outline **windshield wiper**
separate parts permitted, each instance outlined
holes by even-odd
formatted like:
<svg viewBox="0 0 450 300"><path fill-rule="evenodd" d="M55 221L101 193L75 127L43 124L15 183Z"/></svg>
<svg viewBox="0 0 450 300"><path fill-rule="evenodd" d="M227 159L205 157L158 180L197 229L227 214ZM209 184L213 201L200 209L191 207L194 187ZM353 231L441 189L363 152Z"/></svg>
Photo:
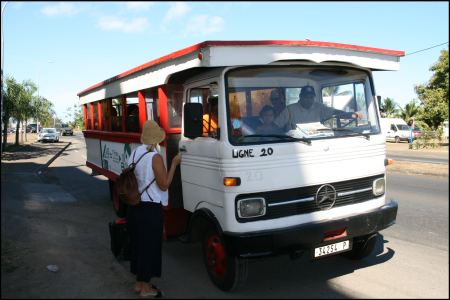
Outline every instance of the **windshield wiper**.
<svg viewBox="0 0 450 300"><path fill-rule="evenodd" d="M306 138L297 138L286 135L270 134L253 134L249 135L242 136L242 137L246 138L249 137L273 137L278 138L284 140L295 141L302 142L306 144L311 145L311 140Z"/></svg>
<svg viewBox="0 0 450 300"><path fill-rule="evenodd" d="M370 135L366 133L360 133L347 128L320 128L322 129L317 129L317 131L322 131L329 130L343 132L348 132L353 134L348 136L363 136L368 140L370 140Z"/></svg>

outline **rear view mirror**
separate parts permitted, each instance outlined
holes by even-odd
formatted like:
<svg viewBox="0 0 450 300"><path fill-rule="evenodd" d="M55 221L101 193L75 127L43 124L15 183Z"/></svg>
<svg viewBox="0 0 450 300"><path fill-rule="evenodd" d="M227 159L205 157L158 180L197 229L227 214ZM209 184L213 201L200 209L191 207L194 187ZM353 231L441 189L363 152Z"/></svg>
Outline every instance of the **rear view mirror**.
<svg viewBox="0 0 450 300"><path fill-rule="evenodd" d="M193 139L202 136L203 128L202 129L203 123L203 105L200 103L186 103L184 106L184 136Z"/></svg>

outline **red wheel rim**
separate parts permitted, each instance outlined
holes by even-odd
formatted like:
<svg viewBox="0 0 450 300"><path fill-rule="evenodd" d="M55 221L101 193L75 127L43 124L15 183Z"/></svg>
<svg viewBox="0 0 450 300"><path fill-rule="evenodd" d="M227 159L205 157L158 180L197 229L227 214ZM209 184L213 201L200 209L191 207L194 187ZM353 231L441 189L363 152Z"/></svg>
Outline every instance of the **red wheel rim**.
<svg viewBox="0 0 450 300"><path fill-rule="evenodd" d="M224 277L226 273L226 254L224 246L217 234L213 234L208 238L207 242L206 255L208 267L211 273L218 277Z"/></svg>

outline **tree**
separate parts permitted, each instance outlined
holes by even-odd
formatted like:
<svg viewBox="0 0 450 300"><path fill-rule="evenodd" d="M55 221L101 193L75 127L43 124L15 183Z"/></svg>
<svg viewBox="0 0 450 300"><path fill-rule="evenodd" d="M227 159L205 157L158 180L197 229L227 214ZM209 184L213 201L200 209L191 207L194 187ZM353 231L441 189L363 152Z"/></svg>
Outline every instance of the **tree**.
<svg viewBox="0 0 450 300"><path fill-rule="evenodd" d="M404 108L401 108L400 106L400 115L403 120L409 124L412 123L413 117L415 120L415 118L421 110L420 111L420 106L415 102L417 101L413 99L407 104L406 104Z"/></svg>
<svg viewBox="0 0 450 300"><path fill-rule="evenodd" d="M83 116L82 107L79 105L75 104L71 107L67 108L65 115L66 119L69 119L68 123L70 127L80 129L84 129L84 120Z"/></svg>
<svg viewBox="0 0 450 300"><path fill-rule="evenodd" d="M15 109L13 112L12 116L16 118L17 122L16 129L16 133L15 144L18 145L19 141L20 123L26 122L31 115L32 109L32 101L33 93L37 91L37 86L30 80L26 80L20 85L21 87L17 95L17 101L15 104ZM24 128L24 126L21 127Z"/></svg>
<svg viewBox="0 0 450 300"><path fill-rule="evenodd" d="M53 103L48 100L44 97L40 96L35 96L33 99L34 113L33 117L37 120L39 120L42 125L46 126L50 124L53 126L53 118L54 112L53 107ZM52 126L47 126L50 127Z"/></svg>
<svg viewBox="0 0 450 300"><path fill-rule="evenodd" d="M15 113L16 109L16 105L19 101L18 99L23 91L21 84L17 83L13 77L7 77L6 82L6 90L4 91L3 108L3 112L2 121L4 126L3 131L3 141L2 146L4 151L7 141L7 129L9 124L9 120Z"/></svg>
<svg viewBox="0 0 450 300"><path fill-rule="evenodd" d="M84 117L83 113L82 106L74 104L74 120L72 126L74 128L81 129L81 130L85 129L84 126L85 125L84 121Z"/></svg>
<svg viewBox="0 0 450 300"><path fill-rule="evenodd" d="M416 85L415 90L423 106L423 109L419 117L433 129L437 129L441 125L443 121L448 119L449 99L448 88L449 90L449 67L448 50L442 50L438 60L430 69L430 71L434 72L428 83L424 85Z"/></svg>
<svg viewBox="0 0 450 300"><path fill-rule="evenodd" d="M385 98L383 101L383 103L381 105L381 110L383 111L384 115L384 117L393 118L391 117L396 117L398 113L398 109L396 108L398 105L393 99L389 98Z"/></svg>

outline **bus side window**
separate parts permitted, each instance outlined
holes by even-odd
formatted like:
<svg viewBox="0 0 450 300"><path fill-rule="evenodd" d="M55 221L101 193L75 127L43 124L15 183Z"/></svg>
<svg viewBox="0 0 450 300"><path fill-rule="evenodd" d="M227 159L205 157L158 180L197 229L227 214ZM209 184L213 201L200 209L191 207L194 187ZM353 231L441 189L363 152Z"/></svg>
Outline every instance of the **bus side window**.
<svg viewBox="0 0 450 300"><path fill-rule="evenodd" d="M113 98L115 99L112 99L112 108L111 113L112 127L112 131L121 131L122 129L122 120L121 103L121 99L117 98Z"/></svg>
<svg viewBox="0 0 450 300"><path fill-rule="evenodd" d="M108 109L108 101L110 100L105 100L101 101L101 109L102 127L104 127L99 129L103 130L110 130L109 127L110 117L110 113Z"/></svg>
<svg viewBox="0 0 450 300"><path fill-rule="evenodd" d="M138 95L136 94L126 95L126 116L125 120L126 126L126 131L129 132L140 132L139 117L139 111L138 102L139 104Z"/></svg>
<svg viewBox="0 0 450 300"><path fill-rule="evenodd" d="M139 132L139 109L137 105L135 104L131 104L127 106L126 129L126 131L133 132Z"/></svg>
<svg viewBox="0 0 450 300"><path fill-rule="evenodd" d="M160 124L158 107L157 102L156 90L154 89L152 90L148 90L144 91L146 105L147 115L147 120L154 120L159 124Z"/></svg>
<svg viewBox="0 0 450 300"><path fill-rule="evenodd" d="M94 116L94 128L92 129L98 130L99 128L98 110L98 102L94 102L93 108Z"/></svg>
<svg viewBox="0 0 450 300"><path fill-rule="evenodd" d="M91 122L91 116L90 112L91 108L91 105L89 103L86 105L87 117L87 129L92 129Z"/></svg>
<svg viewBox="0 0 450 300"><path fill-rule="evenodd" d="M172 84L174 85L168 85L167 88L168 94L167 105L169 128L181 128L182 117L183 99L183 89L182 85L178 85Z"/></svg>

